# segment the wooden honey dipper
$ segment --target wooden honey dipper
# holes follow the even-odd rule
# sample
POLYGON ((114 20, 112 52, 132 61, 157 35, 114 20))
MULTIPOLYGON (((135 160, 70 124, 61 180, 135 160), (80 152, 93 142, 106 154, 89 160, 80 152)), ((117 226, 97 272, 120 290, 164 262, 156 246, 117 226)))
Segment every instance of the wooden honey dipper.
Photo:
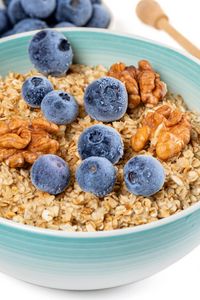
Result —
POLYGON ((148 25, 160 30, 164 30, 166 32, 175 40, 186 50, 194 56, 200 59, 200 50, 179 32, 169 23, 169 19, 168 17, 157 2, 153 0, 141 0, 138 4, 136 8, 136 12, 141 21, 148 25))

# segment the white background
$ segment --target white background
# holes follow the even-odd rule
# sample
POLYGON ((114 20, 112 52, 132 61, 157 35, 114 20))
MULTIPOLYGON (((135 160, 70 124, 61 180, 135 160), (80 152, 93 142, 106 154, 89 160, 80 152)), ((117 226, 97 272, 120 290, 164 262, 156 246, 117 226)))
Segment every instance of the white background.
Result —
MULTIPOLYGON (((141 282, 127 286, 109 290, 86 292, 75 292, 52 290, 34 286, 18 281, 0 273, 0 298, 6 300, 14 299, 27 300, 33 300, 37 299, 48 300, 54 299, 58 300, 62 299, 75 300, 83 299, 92 300, 104 299, 105 300, 119 299, 150 300, 155 300, 182 299, 180 300, 190 299, 195 300, 200 298, 200 246, 176 264, 154 276, 141 282)), ((109 7, 112 9, 116 22, 115 26, 117 30, 135 34, 150 38, 162 42, 176 48, 180 48, 177 44, 168 37, 165 33, 157 31, 140 23, 134 12, 137 0, 105 0, 109 7)), ((160 3, 170 17, 171 22, 175 26, 200 48, 200 21, 199 17, 200 11, 200 5, 198 0, 159 0, 160 3)))

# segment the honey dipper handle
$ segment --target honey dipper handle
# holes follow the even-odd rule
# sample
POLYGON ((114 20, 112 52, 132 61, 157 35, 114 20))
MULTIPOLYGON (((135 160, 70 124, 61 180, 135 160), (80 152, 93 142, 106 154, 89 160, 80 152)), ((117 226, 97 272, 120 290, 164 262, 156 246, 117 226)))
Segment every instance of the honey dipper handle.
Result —
POLYGON ((200 59, 200 49, 199 49, 186 38, 172 26, 171 25, 166 19, 160 19, 158 22, 157 27, 158 25, 158 29, 161 29, 168 33, 171 37, 175 40, 186 50, 194 56, 200 59))
POLYGON ((194 56, 200 59, 200 50, 172 26, 169 22, 168 16, 165 13, 157 2, 153 0, 141 0, 138 4, 136 8, 136 12, 141 21, 148 25, 149 25, 157 29, 163 30, 166 32, 175 40, 186 50, 194 56))

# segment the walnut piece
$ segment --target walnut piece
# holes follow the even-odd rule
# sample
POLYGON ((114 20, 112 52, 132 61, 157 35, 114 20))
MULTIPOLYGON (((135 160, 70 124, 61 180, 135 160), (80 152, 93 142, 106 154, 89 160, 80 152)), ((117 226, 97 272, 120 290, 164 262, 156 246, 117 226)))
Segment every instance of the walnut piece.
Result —
POLYGON ((18 118, 14 119, 11 119, 7 121, 0 121, 0 162, 5 161, 10 167, 15 168, 24 166, 25 163, 33 164, 38 157, 43 154, 56 154, 59 148, 59 144, 56 140, 51 137, 51 134, 55 134, 59 132, 59 127, 55 124, 47 121, 41 118, 34 119, 32 122, 18 118))
POLYGON ((185 113, 181 112, 177 109, 173 110, 169 105, 163 105, 157 109, 153 112, 148 112, 144 118, 142 122, 142 127, 138 128, 136 134, 132 138, 131 143, 134 151, 138 152, 144 149, 148 142, 151 142, 150 146, 150 150, 156 153, 157 157, 165 161, 179 154, 190 141, 191 131, 191 125, 187 118, 185 113))
POLYGON ((138 106, 142 101, 147 107, 152 107, 158 104, 158 102, 162 100, 165 96, 167 92, 167 88, 165 83, 160 80, 160 75, 154 71, 152 67, 149 62, 145 60, 141 60, 138 64, 138 68, 131 66, 127 66, 122 63, 117 63, 111 66, 110 70, 108 71, 107 75, 118 79, 124 83, 126 87, 129 98, 129 107, 134 108, 138 106))
POLYGON ((21 128, 15 133, 7 133, 0 136, 0 147, 3 148, 9 148, 9 149, 14 147, 16 149, 23 149, 30 143, 31 139, 31 133, 29 129, 27 128, 21 128))

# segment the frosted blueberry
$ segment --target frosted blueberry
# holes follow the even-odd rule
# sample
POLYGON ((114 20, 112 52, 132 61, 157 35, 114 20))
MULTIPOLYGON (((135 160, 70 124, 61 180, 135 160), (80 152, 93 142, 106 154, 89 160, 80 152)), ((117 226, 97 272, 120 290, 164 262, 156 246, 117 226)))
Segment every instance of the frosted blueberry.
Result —
POLYGON ((115 129, 109 126, 101 125, 95 125, 86 129, 80 136, 78 142, 78 151, 81 158, 85 159, 92 156, 103 157, 107 158, 111 163, 115 164, 122 158, 123 154, 124 145, 120 135, 115 129))
POLYGON ((71 46, 67 38, 61 33, 54 30, 42 30, 34 35, 30 43, 29 48, 29 56, 31 61, 34 65, 36 69, 43 73, 47 75, 49 74, 55 76, 61 76, 65 74, 68 70, 71 64, 72 64, 73 54, 71 46))
POLYGON ((79 185, 83 191, 92 193, 97 196, 99 197, 103 197, 110 193, 113 189, 115 184, 116 178, 116 170, 113 166, 110 161, 105 158, 99 157, 90 157, 86 159, 85 159, 77 169, 76 174, 76 178, 79 185))
POLYGON ((115 78, 109 77, 103 77, 94 81, 87 87, 85 92, 84 99, 85 109, 88 114, 94 119, 105 122, 111 122, 119 119, 123 117, 127 109, 128 103, 128 97, 126 89, 123 83, 115 78))
POLYGON ((77 103, 74 97, 71 95, 65 92, 61 91, 52 91, 45 96, 42 102, 41 107, 43 113, 46 119, 59 125, 63 125, 72 123, 77 117, 78 116, 79 108, 77 103))
POLYGON ((147 197, 153 195, 159 191, 163 186, 165 179, 165 172, 163 167, 161 163, 155 158, 151 156, 142 155, 138 155, 129 160, 126 164, 124 168, 124 179, 127 187, 130 192, 136 195, 141 195, 147 197))
POLYGON ((49 154, 45 155, 43 155, 38 158, 33 165, 31 169, 31 180, 34 186, 38 189, 42 191, 46 192, 50 194, 56 195, 62 192, 66 189, 69 184, 70 180, 70 171, 68 166, 66 162, 61 158, 55 155, 49 154))
POLYGON ((36 108, 41 106, 41 103, 44 98, 49 92, 53 91, 53 87, 51 83, 47 78, 40 76, 35 76, 28 78, 24 83, 22 87, 22 96, 29 106, 36 108))

